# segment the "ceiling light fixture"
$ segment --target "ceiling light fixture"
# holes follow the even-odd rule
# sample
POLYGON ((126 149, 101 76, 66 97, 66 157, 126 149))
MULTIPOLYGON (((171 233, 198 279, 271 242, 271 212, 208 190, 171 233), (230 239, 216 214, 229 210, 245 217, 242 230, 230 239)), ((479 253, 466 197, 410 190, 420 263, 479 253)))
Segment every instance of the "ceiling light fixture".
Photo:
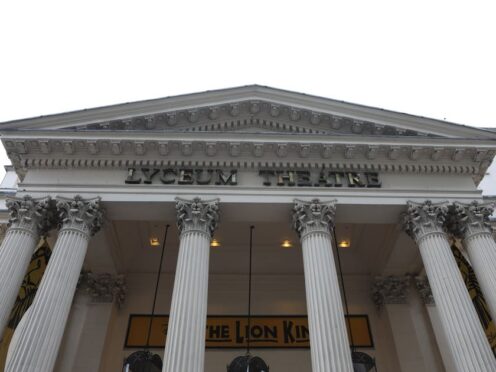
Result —
POLYGON ((151 237, 149 241, 150 241, 150 246, 155 247, 160 246, 160 243, 159 238, 155 237, 151 237))
POLYGON ((212 240, 210 244, 211 247, 219 247, 221 246, 220 242, 216 239, 212 239, 212 240))
POLYGON ((338 243, 338 247, 343 248, 349 248, 350 246, 351 245, 349 240, 342 240, 338 243))
POLYGON ((284 240, 281 245, 281 247, 286 248, 291 248, 292 246, 292 244, 290 240, 284 240))

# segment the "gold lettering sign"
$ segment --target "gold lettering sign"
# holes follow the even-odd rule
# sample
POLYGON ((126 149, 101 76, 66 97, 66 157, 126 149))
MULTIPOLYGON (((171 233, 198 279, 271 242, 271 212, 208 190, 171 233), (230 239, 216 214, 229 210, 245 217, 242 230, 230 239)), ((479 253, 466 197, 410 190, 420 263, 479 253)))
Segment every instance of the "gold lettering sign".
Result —
MULTIPOLYGON (((255 316, 251 318, 250 335, 250 344, 252 348, 309 348, 309 330, 306 316, 255 316)), ((206 331, 206 348, 245 348, 248 332, 248 325, 247 318, 242 316, 208 316, 206 331)), ((373 341, 367 315, 349 315, 347 320, 349 339, 353 341, 354 347, 373 347, 373 341)), ((130 315, 129 323, 125 346, 129 348, 141 348, 146 347, 148 329, 151 315, 130 315)), ((155 315, 152 322, 149 347, 160 348, 165 347, 169 315, 155 315)))

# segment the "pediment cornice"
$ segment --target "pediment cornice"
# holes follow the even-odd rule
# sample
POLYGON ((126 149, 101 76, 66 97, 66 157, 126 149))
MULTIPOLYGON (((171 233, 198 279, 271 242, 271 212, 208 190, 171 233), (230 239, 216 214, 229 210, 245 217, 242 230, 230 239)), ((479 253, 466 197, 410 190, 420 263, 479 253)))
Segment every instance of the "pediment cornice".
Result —
MULTIPOLYGON (((179 110, 145 114, 121 118, 117 116, 108 120, 96 120, 85 123, 73 124, 65 123, 65 126, 59 126, 55 129, 47 128, 36 128, 39 132, 48 131, 109 132, 118 132, 129 131, 142 133, 161 132, 244 132, 277 133, 301 133, 331 135, 404 136, 421 136, 438 137, 439 135, 421 132, 392 125, 386 125, 347 116, 322 112, 259 100, 249 100, 220 105, 192 108, 185 110, 179 110)), ((7 132, 15 128, 4 127, 7 132)))
POLYGON ((97 108, 10 122, 0 124, 0 132, 29 130, 54 131, 233 131, 251 128, 272 132, 366 135, 391 136, 438 136, 448 138, 475 138, 496 139, 496 133, 466 126, 339 101, 260 86, 249 86, 221 90, 97 108))

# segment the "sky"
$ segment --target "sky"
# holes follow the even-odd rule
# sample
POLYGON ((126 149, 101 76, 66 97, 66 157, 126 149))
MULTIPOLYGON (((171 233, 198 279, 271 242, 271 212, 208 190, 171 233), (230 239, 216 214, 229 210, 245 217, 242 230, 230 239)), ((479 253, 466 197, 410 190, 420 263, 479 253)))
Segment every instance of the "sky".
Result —
MULTIPOLYGON (((413 1, 332 1, 292 0, 210 1, 171 0, 163 1, 90 0, 80 1, 0 1, 0 122, 126 102, 250 84, 258 84, 481 127, 496 127, 496 29, 494 1, 421 0, 413 1)), ((0 163, 7 164, 9 159, 1 152, 0 163)))

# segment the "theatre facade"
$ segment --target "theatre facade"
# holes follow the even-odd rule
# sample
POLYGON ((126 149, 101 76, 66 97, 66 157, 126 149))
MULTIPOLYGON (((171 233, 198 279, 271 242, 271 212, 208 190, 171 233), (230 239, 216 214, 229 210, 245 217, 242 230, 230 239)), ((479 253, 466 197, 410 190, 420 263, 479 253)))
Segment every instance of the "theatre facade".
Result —
POLYGON ((496 246, 489 223, 492 207, 483 201, 477 186, 496 153, 496 132, 487 130, 260 86, 247 86, 64 113, 0 124, 0 136, 13 166, 6 179, 19 181, 16 186, 5 186, 1 208, 4 238, 0 250, 0 362, 6 372, 141 371, 130 355, 152 358, 157 372, 224 372, 233 359, 248 352, 263 359, 272 372, 399 372, 496 372, 496 258, 496 246))

